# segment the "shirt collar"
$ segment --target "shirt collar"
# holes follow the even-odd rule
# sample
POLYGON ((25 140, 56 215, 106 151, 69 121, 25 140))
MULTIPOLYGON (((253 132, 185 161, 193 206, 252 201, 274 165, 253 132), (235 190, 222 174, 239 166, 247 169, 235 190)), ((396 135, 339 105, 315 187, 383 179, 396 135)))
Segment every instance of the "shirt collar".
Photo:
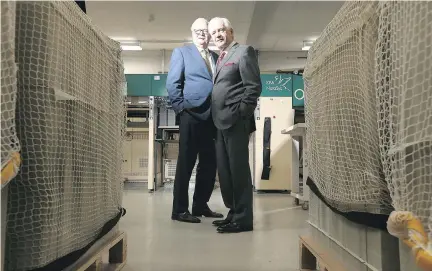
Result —
POLYGON ((208 53, 210 53, 208 48, 203 48, 196 45, 195 45, 199 52, 201 53, 202 51, 203 50, 208 53))
POLYGON ((235 41, 233 40, 228 47, 225 48, 222 52, 228 53, 231 48, 232 48, 235 43, 235 41))

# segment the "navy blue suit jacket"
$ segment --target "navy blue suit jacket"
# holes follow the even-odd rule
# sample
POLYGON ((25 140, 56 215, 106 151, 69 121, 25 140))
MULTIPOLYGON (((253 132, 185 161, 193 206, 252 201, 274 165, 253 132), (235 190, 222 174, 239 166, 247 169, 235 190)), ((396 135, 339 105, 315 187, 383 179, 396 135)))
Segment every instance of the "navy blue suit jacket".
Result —
MULTIPOLYGON (((213 87, 213 79, 207 68, 205 62, 197 48, 194 44, 176 48, 173 50, 171 58, 169 71, 167 77, 166 86, 171 104, 174 111, 178 113, 184 110, 187 110, 202 119, 206 119, 210 116, 211 100, 211 94, 213 87)), ((216 63, 218 56, 215 52, 210 51, 214 64, 216 63)))

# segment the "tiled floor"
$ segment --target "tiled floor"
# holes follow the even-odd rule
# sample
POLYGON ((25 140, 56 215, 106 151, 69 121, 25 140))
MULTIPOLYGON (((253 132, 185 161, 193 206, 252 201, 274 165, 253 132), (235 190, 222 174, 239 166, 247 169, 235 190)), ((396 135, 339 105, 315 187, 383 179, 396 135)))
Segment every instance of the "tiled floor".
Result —
MULTIPOLYGON (((170 217, 171 211, 172 189, 160 190, 152 194, 148 193, 146 189, 129 189, 124 191, 123 205, 128 210, 121 223, 121 229, 127 232, 128 238, 128 250, 126 271, 231 271, 291 271, 298 270, 298 235, 306 232, 307 211, 293 205, 293 201, 290 196, 277 194, 255 194, 255 223, 253 232, 232 234, 217 234, 215 227, 211 226, 212 219, 203 219, 201 224, 190 224, 172 221, 170 217)), ((226 213, 219 190, 214 190, 210 205, 213 210, 226 213)))

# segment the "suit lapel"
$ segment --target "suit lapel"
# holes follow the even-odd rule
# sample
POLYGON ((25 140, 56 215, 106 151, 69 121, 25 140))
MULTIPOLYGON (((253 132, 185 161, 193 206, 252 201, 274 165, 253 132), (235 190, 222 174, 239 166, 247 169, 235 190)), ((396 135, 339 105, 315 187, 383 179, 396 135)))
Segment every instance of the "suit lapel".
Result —
POLYGON ((213 82, 216 78, 222 68, 230 58, 234 55, 236 50, 239 45, 238 43, 235 43, 224 57, 221 62, 217 67, 216 73, 215 74, 213 82))
POLYGON ((219 56, 218 54, 210 50, 209 49, 211 56, 212 61, 211 65, 212 64, 213 72, 213 76, 214 78, 214 74, 216 73, 216 63, 219 56))
POLYGON ((216 63, 219 56, 218 54, 214 52, 209 50, 211 52, 213 63, 212 63, 216 69, 216 63))

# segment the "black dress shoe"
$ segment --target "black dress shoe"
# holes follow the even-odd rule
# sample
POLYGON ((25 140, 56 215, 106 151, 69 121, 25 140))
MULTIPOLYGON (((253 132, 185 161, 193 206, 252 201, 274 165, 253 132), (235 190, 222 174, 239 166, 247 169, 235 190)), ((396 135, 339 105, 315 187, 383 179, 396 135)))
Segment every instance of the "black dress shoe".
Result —
POLYGON ((230 223, 231 221, 227 219, 222 219, 224 220, 216 220, 211 223, 215 226, 222 226, 230 223))
POLYGON ((192 223, 200 223, 201 221, 200 219, 192 215, 188 212, 183 212, 185 213, 176 214, 172 214, 172 220, 175 220, 183 222, 192 223))
POLYGON ((209 209, 201 211, 192 210, 192 215, 198 217, 204 216, 205 217, 218 218, 222 218, 224 217, 223 214, 222 214, 215 212, 214 212, 209 209))
POLYGON ((253 230, 253 226, 244 226, 234 222, 218 227, 217 230, 220 233, 235 233, 251 231, 253 230))

